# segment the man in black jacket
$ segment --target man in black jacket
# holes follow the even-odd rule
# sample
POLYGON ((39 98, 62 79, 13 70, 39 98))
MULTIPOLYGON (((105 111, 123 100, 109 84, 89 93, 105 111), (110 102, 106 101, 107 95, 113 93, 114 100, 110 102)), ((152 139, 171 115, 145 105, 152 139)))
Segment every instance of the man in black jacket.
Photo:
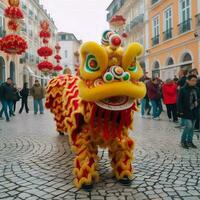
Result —
POLYGON ((6 117, 6 121, 9 121, 8 109, 6 108, 9 108, 10 115, 14 115, 13 112, 12 108, 13 104, 13 92, 12 79, 10 78, 8 78, 6 82, 2 84, 1 83, 0 92, 0 97, 2 105, 2 110, 0 112, 0 118, 2 118, 3 113, 4 113, 6 117))
POLYGON ((193 148, 197 148, 193 143, 193 131, 195 123, 196 120, 198 116, 199 98, 200 97, 198 88, 196 87, 197 81, 197 76, 193 75, 189 75, 187 78, 187 80, 185 86, 180 89, 178 100, 178 108, 180 116, 184 119, 184 123, 185 127, 182 134, 181 143, 182 147, 188 149, 189 147, 193 148))

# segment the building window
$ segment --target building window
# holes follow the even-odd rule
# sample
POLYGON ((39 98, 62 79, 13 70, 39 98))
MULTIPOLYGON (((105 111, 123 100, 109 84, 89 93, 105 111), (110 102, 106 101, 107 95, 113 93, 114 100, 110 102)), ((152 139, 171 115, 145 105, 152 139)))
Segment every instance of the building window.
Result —
POLYGON ((155 78, 160 77, 160 65, 158 61, 156 61, 153 63, 152 72, 152 77, 155 78))
POLYGON ((179 33, 183 33, 189 31, 191 28, 191 0, 179 0, 180 14, 180 24, 178 25, 179 27, 179 33))
POLYGON ((153 30, 151 31, 153 31, 152 46, 155 46, 153 45, 159 44, 159 33, 160 29, 159 20, 159 16, 157 16, 153 18, 152 25, 153 30))
POLYGON ((152 5, 158 3, 160 1, 158 0, 152 0, 152 5))
POLYGON ((61 41, 65 41, 66 39, 66 35, 61 35, 61 41))
POLYGON ((0 38, 4 37, 5 35, 5 20, 4 16, 3 11, 0 7, 0 38))
POLYGON ((69 57, 68 56, 68 52, 69 51, 65 50, 65 58, 69 57))
POLYGON ((164 12, 164 40, 166 40, 172 38, 172 8, 171 7, 167 8, 164 12))

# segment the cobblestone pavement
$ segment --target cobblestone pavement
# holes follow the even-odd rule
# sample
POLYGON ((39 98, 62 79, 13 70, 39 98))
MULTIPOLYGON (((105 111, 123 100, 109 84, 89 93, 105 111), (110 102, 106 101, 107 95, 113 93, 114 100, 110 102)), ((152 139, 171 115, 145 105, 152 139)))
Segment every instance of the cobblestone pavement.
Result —
POLYGON ((8 200, 15 199, 24 199, 28 200, 43 199, 61 199, 104 200, 142 200, 153 199, 157 200, 161 199, 168 200, 195 200, 200 199, 200 141, 194 139, 194 143, 198 146, 197 150, 190 149, 186 150, 181 148, 179 142, 180 134, 180 130, 175 128, 173 123, 166 120, 156 121, 149 119, 141 119, 138 114, 135 117, 135 131, 130 134, 136 139, 137 146, 135 151, 136 159, 133 164, 135 171, 135 179, 130 187, 121 186, 112 176, 110 165, 107 155, 107 151, 100 151, 101 160, 100 163, 100 170, 101 178, 99 183, 95 185, 93 191, 89 193, 79 190, 74 187, 72 174, 73 156, 68 145, 67 136, 61 137, 56 133, 51 114, 47 112, 43 115, 34 116, 33 113, 18 115, 12 119, 10 124, 0 120, 0 199, 4 199, 8 200))

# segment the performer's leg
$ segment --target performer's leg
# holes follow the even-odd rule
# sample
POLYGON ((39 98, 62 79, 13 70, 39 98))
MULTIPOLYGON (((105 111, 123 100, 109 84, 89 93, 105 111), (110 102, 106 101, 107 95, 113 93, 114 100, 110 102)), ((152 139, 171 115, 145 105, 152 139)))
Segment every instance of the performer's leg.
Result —
POLYGON ((97 147, 93 142, 92 144, 90 133, 86 130, 82 130, 82 132, 78 134, 75 141, 73 146, 73 150, 76 154, 75 162, 74 163, 75 167, 73 173, 74 171, 75 181, 75 185, 79 188, 87 189, 91 189, 93 183, 98 181, 99 179, 99 174, 97 170, 97 165, 98 157, 97 155, 98 151, 97 147))
POLYGON ((117 138, 112 142, 109 148, 109 155, 112 160, 111 162, 114 174, 117 179, 118 180, 123 184, 130 184, 132 179, 133 171, 132 164, 133 158, 134 140, 132 139, 126 134, 127 135, 123 135, 121 140, 117 138))

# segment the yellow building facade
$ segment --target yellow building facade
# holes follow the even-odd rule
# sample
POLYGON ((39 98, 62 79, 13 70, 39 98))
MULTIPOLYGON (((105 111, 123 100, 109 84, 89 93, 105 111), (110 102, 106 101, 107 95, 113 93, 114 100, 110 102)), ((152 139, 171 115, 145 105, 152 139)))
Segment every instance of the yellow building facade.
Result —
POLYGON ((199 29, 200 23, 200 0, 149 0, 149 6, 148 4, 149 12, 149 49, 147 50, 148 54, 149 68, 149 75, 152 75, 154 77, 159 77, 164 80, 168 78, 172 78, 176 75, 178 75, 179 70, 182 69, 197 68, 200 72, 200 33, 199 29))

